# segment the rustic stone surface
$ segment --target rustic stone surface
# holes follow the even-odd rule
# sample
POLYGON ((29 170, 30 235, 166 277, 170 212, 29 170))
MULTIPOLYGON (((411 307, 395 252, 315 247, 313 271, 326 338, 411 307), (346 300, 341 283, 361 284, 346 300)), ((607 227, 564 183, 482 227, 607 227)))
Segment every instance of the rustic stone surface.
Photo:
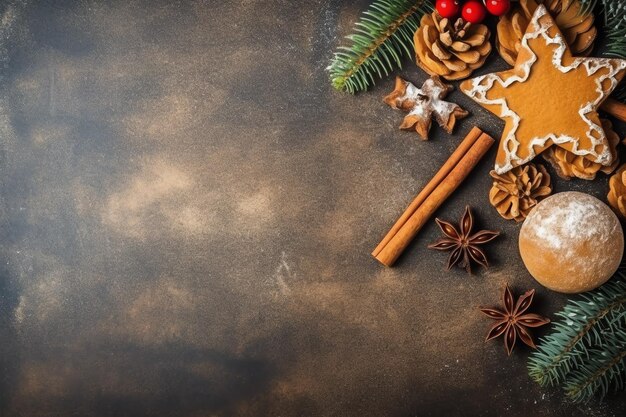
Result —
MULTIPOLYGON (((0 416, 205 416, 210 415, 471 416, 618 416, 626 411, 625 397, 615 396, 602 405, 568 406, 559 391, 539 389, 526 375, 527 350, 520 349, 507 361, 501 345, 482 343, 488 327, 477 307, 490 304, 508 281, 515 291, 537 288, 537 310, 550 317, 567 299, 540 287, 524 269, 517 251, 518 224, 502 220, 487 201, 495 148, 436 215, 446 218, 459 218, 466 204, 476 207, 477 225, 504 231, 490 251, 493 268, 468 278, 464 271, 445 272, 445 259, 425 249, 439 234, 431 221, 393 270, 382 267, 368 255, 415 194, 427 182, 474 123, 498 138, 503 124, 456 90, 448 98, 474 113, 460 122, 452 136, 436 128, 429 143, 396 129, 399 115, 380 101, 394 87, 391 76, 367 93, 352 96, 332 91, 324 70, 333 51, 368 1, 194 1, 69 1, 3 2, 0 32, 0 227, 0 366, 0 416)), ((582 190, 605 200, 606 177, 593 182, 556 181, 556 191, 582 190)), ((419 85, 427 76, 409 61, 400 75, 419 85)), ((494 53, 479 74, 506 68, 494 53)))

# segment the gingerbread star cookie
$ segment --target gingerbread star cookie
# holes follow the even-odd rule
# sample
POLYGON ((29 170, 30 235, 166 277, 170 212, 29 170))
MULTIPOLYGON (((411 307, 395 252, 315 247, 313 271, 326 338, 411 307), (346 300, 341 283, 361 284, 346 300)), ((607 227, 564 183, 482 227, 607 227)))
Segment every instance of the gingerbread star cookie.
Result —
POLYGON ((384 98, 384 102, 393 108, 408 111, 399 129, 415 130, 423 140, 428 140, 428 133, 431 126, 432 118, 449 133, 451 133, 457 120, 466 117, 469 113, 454 103, 442 100, 453 87, 442 82, 438 76, 432 76, 423 83, 422 87, 418 88, 411 83, 397 77, 394 91, 384 98))
POLYGON ((596 110, 615 88, 626 72, 626 60, 617 59, 573 57, 562 34, 544 6, 540 5, 536 10, 523 38, 514 69, 485 75, 462 82, 460 87, 463 92, 506 122, 496 158, 495 171, 502 174, 529 161, 554 144, 591 161, 606 166, 613 164, 613 155, 596 110))

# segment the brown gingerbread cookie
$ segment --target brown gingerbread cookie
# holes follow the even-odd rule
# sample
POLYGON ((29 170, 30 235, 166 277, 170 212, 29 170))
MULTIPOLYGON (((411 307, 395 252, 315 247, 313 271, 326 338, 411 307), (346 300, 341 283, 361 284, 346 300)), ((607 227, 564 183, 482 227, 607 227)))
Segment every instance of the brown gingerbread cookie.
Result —
POLYGON ((454 88, 442 82, 438 76, 432 76, 423 83, 421 89, 397 76, 394 90, 384 98, 384 102, 393 108, 408 112, 399 129, 410 130, 415 130, 423 140, 428 140, 428 134, 433 118, 448 133, 452 132, 457 120, 466 117, 469 113, 456 104, 442 99, 454 88))
POLYGON ((603 58, 587 58, 573 57, 562 34, 544 6, 540 5, 533 16, 522 41, 515 67, 510 70, 480 76, 461 83, 461 90, 484 107, 506 121, 495 163, 495 172, 502 174, 529 161, 552 145, 556 145, 601 165, 610 166, 613 162, 613 156, 605 133, 601 125, 597 110, 623 77, 626 69, 626 60, 603 58))

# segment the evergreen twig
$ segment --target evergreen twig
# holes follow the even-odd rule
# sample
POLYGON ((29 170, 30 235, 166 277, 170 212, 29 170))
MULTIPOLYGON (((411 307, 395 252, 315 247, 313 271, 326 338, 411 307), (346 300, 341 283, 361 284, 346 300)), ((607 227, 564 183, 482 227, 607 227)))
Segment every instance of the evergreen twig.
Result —
POLYGON ((566 383, 564 388, 567 396, 577 402, 586 401, 596 395, 601 399, 608 393, 611 386, 613 385, 615 390, 619 390, 624 388, 625 365, 626 353, 626 341, 621 340, 617 346, 604 346, 600 349, 592 349, 590 360, 584 363, 581 370, 577 370, 573 371, 571 380, 566 383))
POLYGON ((587 401, 597 393, 602 398, 611 388, 623 389, 626 375, 625 361, 626 355, 626 284, 623 273, 619 272, 607 284, 592 292, 583 295, 577 300, 571 300, 562 311, 556 314, 562 319, 554 323, 555 332, 541 339, 537 350, 530 357, 528 365, 529 375, 542 386, 551 385, 562 385, 568 397, 577 402, 587 401))
POLYGON ((405 56, 413 57, 413 35, 419 24, 419 19, 423 14, 432 11, 432 0, 375 0, 355 25, 353 34, 346 36, 352 42, 351 46, 339 46, 328 68, 332 84, 336 89, 352 93, 365 90, 375 83, 375 78, 381 78, 387 75, 396 67, 402 67, 401 59, 405 56))

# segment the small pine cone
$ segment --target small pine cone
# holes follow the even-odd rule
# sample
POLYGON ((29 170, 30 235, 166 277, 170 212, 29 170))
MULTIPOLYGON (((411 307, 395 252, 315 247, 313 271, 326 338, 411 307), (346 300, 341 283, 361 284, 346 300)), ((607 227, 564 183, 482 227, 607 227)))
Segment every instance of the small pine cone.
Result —
POLYGON ((610 205, 622 220, 626 220, 626 164, 624 164, 613 174, 609 180, 609 192, 607 196, 607 199, 610 205))
POLYGON ((492 170, 490 174, 494 180, 489 195, 490 202, 497 210, 502 217, 508 220, 513 219, 518 222, 523 221, 535 205, 543 198, 549 195, 552 191, 550 177, 543 165, 536 165, 531 162, 525 165, 516 167, 509 171, 501 175, 492 170))
POLYGON ((490 35, 489 29, 485 25, 466 22, 460 18, 453 22, 446 18, 442 18, 436 11, 431 14, 423 15, 420 25, 414 35, 415 52, 417 65, 432 75, 438 75, 449 80, 456 80, 468 77, 474 70, 482 66, 491 51, 491 45, 489 41, 490 35))
POLYGON ((541 154, 545 160, 549 162, 555 169, 561 178, 568 180, 574 177, 587 180, 593 180, 598 172, 602 172, 606 174, 610 174, 617 168, 619 161, 616 148, 620 141, 618 134, 612 129, 612 123, 607 119, 601 119, 601 123, 609 143, 610 152, 612 156, 613 164, 609 166, 605 166, 590 160, 581 155, 577 155, 562 148, 554 145, 541 154))
POLYGON ((532 16, 539 4, 543 3, 554 18, 557 25, 563 34, 574 56, 587 56, 591 53, 595 39, 597 35, 597 30, 594 25, 594 13, 583 13, 580 0, 520 0, 518 4, 512 7, 508 13, 500 17, 497 27, 497 38, 496 45, 499 53, 508 64, 514 65, 520 47, 520 43, 532 16))

